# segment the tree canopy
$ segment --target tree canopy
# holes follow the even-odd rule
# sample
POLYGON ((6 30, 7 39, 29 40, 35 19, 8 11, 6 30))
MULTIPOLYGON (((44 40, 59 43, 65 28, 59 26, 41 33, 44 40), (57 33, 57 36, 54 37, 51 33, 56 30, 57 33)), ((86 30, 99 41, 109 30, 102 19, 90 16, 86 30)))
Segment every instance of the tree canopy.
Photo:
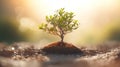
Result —
POLYGON ((77 29, 79 25, 78 20, 75 20, 74 17, 75 16, 73 12, 68 12, 64 10, 66 9, 63 8, 58 9, 55 13, 55 14, 48 16, 46 16, 46 19, 47 23, 44 23, 40 24, 39 29, 41 29, 45 31, 51 33, 49 34, 59 35, 57 36, 61 37, 62 42, 63 41, 64 35, 68 33, 73 31, 73 30, 77 29))

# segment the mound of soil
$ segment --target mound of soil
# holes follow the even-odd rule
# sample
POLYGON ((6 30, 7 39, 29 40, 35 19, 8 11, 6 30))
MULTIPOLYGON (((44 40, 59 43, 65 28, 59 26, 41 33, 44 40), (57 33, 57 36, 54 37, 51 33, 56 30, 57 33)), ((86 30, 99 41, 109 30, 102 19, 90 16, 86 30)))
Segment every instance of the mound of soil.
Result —
POLYGON ((65 54, 63 55, 70 54, 78 54, 82 55, 83 53, 84 52, 72 44, 64 42, 63 43, 61 46, 61 42, 55 42, 53 43, 52 43, 47 46, 46 46, 42 49, 41 50, 47 54, 65 54))

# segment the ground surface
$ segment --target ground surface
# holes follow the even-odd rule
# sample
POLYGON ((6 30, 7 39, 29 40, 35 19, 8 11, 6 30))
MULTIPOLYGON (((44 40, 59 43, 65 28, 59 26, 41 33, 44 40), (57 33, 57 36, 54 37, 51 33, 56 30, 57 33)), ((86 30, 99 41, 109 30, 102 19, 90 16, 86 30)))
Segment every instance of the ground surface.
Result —
MULTIPOLYGON (((90 47, 83 47, 78 49, 84 53, 80 54, 66 54, 68 55, 62 54, 47 54, 42 51, 41 50, 41 49, 36 48, 33 46, 22 47, 21 45, 15 45, 20 43, 16 43, 10 46, 6 46, 2 43, 0 43, 0 67, 120 67, 120 42, 107 42, 109 43, 105 43, 98 45, 100 46, 90 47)), ((21 44, 25 44, 27 43, 23 43, 21 44)))

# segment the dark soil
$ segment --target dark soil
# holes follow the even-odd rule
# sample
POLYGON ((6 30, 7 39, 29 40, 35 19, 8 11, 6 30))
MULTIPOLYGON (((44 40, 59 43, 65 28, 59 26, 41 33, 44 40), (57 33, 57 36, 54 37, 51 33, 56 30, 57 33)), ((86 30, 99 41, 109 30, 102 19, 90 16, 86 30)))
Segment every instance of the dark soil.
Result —
POLYGON ((60 42, 56 42, 49 44, 50 45, 43 47, 45 48, 39 49, 35 48, 34 46, 30 46, 25 48, 20 48, 20 46, 18 45, 4 46, 3 44, 2 47, 0 49, 0 67, 74 67, 72 66, 79 67, 120 67, 120 45, 119 41, 115 46, 115 43, 111 44, 113 43, 106 44, 99 46, 96 47, 96 49, 86 47, 82 48, 78 48, 72 44, 66 43, 67 42, 62 43, 65 45, 60 45, 60 42), (77 58, 75 57, 76 55, 77 57, 77 58))
POLYGON ((65 54, 63 55, 72 54, 76 54, 83 55, 83 51, 72 44, 64 42, 63 42, 61 46, 61 42, 55 42, 53 43, 52 43, 47 46, 46 46, 42 49, 41 50, 47 54, 65 54))
MULTIPOLYGON (((75 46, 72 44, 64 42, 62 46, 61 43, 62 42, 56 42, 48 44, 48 46, 43 47, 45 48, 39 49, 34 48, 34 46, 33 45, 25 48, 18 48, 21 46, 19 46, 15 44, 14 44, 10 46, 3 46, 6 44, 3 45, 2 43, 0 46, 2 46, 0 50, 0 56, 4 57, 8 57, 8 58, 16 56, 18 56, 18 55, 26 58, 29 57, 36 56, 40 54, 44 55, 49 54, 53 54, 57 55, 55 54, 62 55, 72 55, 87 56, 93 56, 97 54, 100 54, 108 52, 112 49, 107 47, 109 46, 105 46, 104 48, 102 47, 97 47, 97 51, 96 49, 87 49, 87 47, 81 48, 79 48, 75 46)), ((118 45, 116 46, 115 44, 116 47, 112 47, 115 48, 120 46, 118 45)), ((120 53, 117 55, 120 56, 120 53)))

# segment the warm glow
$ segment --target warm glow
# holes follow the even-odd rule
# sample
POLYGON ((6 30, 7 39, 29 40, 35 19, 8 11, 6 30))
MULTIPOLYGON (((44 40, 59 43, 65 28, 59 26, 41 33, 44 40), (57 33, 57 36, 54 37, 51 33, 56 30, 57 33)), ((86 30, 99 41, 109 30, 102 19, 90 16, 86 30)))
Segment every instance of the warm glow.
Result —
POLYGON ((34 24, 36 23, 32 20, 28 18, 21 18, 20 21, 20 30, 22 31, 29 30, 27 29, 32 30, 34 30, 32 31, 37 30, 37 24, 34 24))
POLYGON ((29 3, 28 4, 32 5, 32 11, 36 14, 37 18, 43 20, 41 21, 45 21, 45 16, 50 14, 54 13, 54 11, 60 8, 65 8, 66 10, 74 12, 76 16, 75 17, 82 22, 79 23, 83 24, 80 26, 87 28, 85 27, 89 27, 93 25, 95 23, 93 23, 95 19, 93 18, 96 18, 96 14, 98 14, 100 12, 101 13, 103 9, 104 11, 109 13, 109 11, 115 11, 116 8, 115 8, 117 4, 117 1, 111 0, 58 0, 60 1, 54 0, 29 0, 29 2, 27 1, 25 1, 29 3))
MULTIPOLYGON (((120 16, 120 12, 119 14, 120 9, 119 5, 120 1, 116 0, 58 0, 60 1, 56 0, 28 0, 24 1, 25 5, 26 5, 27 9, 29 9, 28 13, 30 13, 30 16, 34 17, 36 21, 37 18, 38 24, 42 22, 46 22, 45 20, 45 16, 48 15, 53 14, 57 9, 61 8, 65 8, 65 10, 74 12, 76 16, 75 15, 75 19, 79 20, 80 24, 80 25, 79 29, 78 29, 70 34, 69 33, 67 37, 66 35, 66 41, 72 42, 71 41, 73 42, 71 43, 85 43, 86 41, 91 42, 103 40, 104 36, 105 36, 108 34, 104 35, 103 31, 106 26, 105 25, 109 26, 109 23, 111 23, 111 21, 115 21, 115 16, 116 18, 120 16), (78 36, 79 34, 79 38, 78 36)), ((27 17, 27 19, 25 18, 23 18, 20 20, 22 28, 21 26, 21 28, 24 29, 24 27, 32 29, 36 29, 35 26, 34 21, 27 17)))

